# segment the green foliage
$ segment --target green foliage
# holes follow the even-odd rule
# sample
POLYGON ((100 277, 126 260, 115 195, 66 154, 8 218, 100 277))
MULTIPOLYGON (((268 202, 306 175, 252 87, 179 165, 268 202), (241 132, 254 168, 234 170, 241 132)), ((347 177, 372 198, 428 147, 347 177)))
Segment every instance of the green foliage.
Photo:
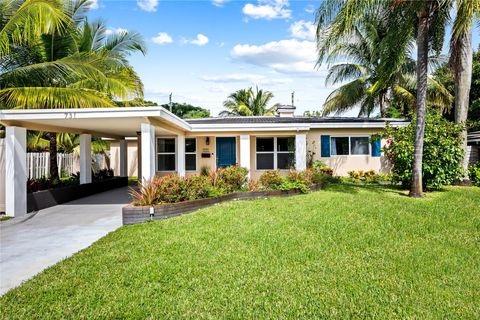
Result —
POLYGON ((387 174, 378 173, 373 170, 363 171, 365 170, 360 170, 356 171, 349 171, 348 173, 349 177, 348 178, 344 178, 341 180, 347 182, 362 183, 372 183, 387 182, 391 181, 391 176, 387 174))
POLYGON ((281 190, 285 191, 294 190, 300 191, 302 193, 308 193, 310 190, 307 185, 299 181, 293 181, 285 180, 283 183, 278 186, 278 189, 281 190))
MULTIPOLYGON (((173 102, 172 105, 172 113, 173 113, 179 117, 184 119, 199 118, 205 118, 210 117, 210 111, 200 107, 191 105, 186 103, 177 103, 173 102)), ((163 104, 162 107, 168 110, 170 110, 170 105, 168 104, 163 104)))
POLYGON ((280 185, 284 182, 284 178, 281 175, 279 171, 275 170, 271 170, 264 172, 260 177, 259 182, 264 188, 271 189, 277 189, 279 185, 280 185))
POLYGON ((469 177, 473 185, 480 187, 480 162, 477 162, 476 164, 469 167, 469 177))
POLYGON ((247 177, 248 171, 246 168, 238 166, 230 166, 219 170, 219 177, 229 191, 233 191, 240 190, 244 187, 247 181, 247 177))
POLYGON ((269 102, 274 96, 272 92, 260 90, 257 87, 255 91, 250 87, 248 88, 239 90, 229 95, 229 97, 224 101, 223 105, 227 110, 220 112, 220 116, 262 116, 273 115, 277 106, 268 107, 269 102))
POLYGON ((192 176, 186 179, 184 195, 185 200, 193 200, 207 198, 211 195, 213 187, 211 182, 208 176, 200 175, 198 176, 192 176))
MULTIPOLYGON (((462 146, 459 135, 462 130, 462 126, 446 120, 436 113, 430 113, 426 116, 425 139, 423 154, 423 176, 424 188, 438 188, 451 183, 461 178, 462 174, 460 163, 463 155, 462 146)), ((396 128, 388 127, 383 135, 389 139, 384 151, 389 160, 393 164, 392 175, 393 182, 401 182, 404 187, 408 187, 411 181, 411 173, 414 154, 415 118, 408 126, 396 128)))
POLYGON ((203 209, 193 214, 120 228, 72 256, 63 260, 23 283, 0 297, 0 319, 108 319, 113 318, 150 319, 319 319, 479 319, 480 279, 480 253, 479 246, 480 192, 478 188, 450 187, 444 191, 427 194, 427 198, 420 200, 398 195, 400 191, 391 187, 343 185, 329 185, 325 190, 296 197, 229 202, 203 209))

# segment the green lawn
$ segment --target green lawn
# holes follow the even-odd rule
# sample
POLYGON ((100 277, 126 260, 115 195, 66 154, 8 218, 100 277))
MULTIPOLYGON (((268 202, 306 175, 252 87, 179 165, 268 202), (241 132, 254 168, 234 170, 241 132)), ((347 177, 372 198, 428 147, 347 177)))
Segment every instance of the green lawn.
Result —
POLYGON ((442 192, 430 193, 426 199, 410 199, 397 190, 374 186, 331 185, 327 190, 289 198, 232 202, 208 208, 193 214, 156 222, 124 227, 110 234, 87 249, 47 270, 0 299, 1 318, 51 319, 56 318, 196 318, 272 318, 418 318, 480 318, 480 188, 450 188, 442 192))

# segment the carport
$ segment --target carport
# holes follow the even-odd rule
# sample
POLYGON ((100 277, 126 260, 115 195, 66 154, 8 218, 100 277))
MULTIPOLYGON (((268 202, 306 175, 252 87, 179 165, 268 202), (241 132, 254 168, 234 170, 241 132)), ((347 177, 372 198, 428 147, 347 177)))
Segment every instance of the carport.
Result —
POLYGON ((50 132, 63 132, 80 134, 80 184, 91 183, 91 135, 119 141, 120 149, 120 176, 127 176, 127 137, 137 137, 138 145, 138 176, 147 180, 151 179, 155 174, 155 135, 176 135, 178 145, 178 166, 177 171, 180 176, 185 176, 184 153, 185 133, 191 129, 188 123, 161 107, 128 107, 120 108, 72 109, 0 110, 0 123, 6 127, 5 138, 5 213, 10 216, 21 216, 27 213, 27 194, 26 185, 27 181, 26 154, 26 136, 27 130, 34 130, 50 132))

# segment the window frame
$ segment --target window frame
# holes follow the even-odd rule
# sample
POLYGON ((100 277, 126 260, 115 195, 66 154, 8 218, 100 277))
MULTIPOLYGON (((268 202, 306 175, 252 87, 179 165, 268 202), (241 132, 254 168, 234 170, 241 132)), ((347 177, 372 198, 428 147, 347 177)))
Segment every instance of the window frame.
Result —
MULTIPOLYGON (((185 137, 185 140, 190 139, 194 139, 195 141, 195 152, 188 152, 185 150, 185 171, 188 172, 197 172, 198 170, 198 137, 185 137), (186 157, 188 153, 190 155, 194 154, 195 156, 195 170, 187 170, 187 161, 186 157)), ((185 148, 186 150, 186 140, 185 142, 185 148)))
MULTIPOLYGON (((295 147, 293 151, 294 152, 286 151, 278 151, 277 140, 277 138, 289 138, 293 137, 295 142, 297 136, 293 135, 287 135, 285 136, 256 136, 255 139, 254 151, 255 151, 254 157, 255 165, 255 171, 260 171, 281 170, 286 171, 290 169, 278 169, 278 161, 277 156, 279 153, 282 154, 286 154, 293 153, 294 157, 296 152, 295 147), (271 169, 258 169, 257 158, 257 154, 273 154, 273 168, 271 169), (269 138, 274 140, 273 143, 274 148, 273 151, 257 151, 257 139, 259 138, 269 138)), ((296 145, 293 146, 296 147, 296 145)))
POLYGON ((156 155, 156 172, 177 172, 178 165, 177 156, 178 145, 177 141, 177 137, 173 136, 159 136, 161 137, 156 137, 156 143, 155 147, 156 155), (160 170, 159 165, 158 156, 161 155, 172 155, 173 153, 175 160, 175 169, 173 170, 160 170), (174 139, 175 145, 175 152, 159 152, 158 149, 158 140, 160 140, 161 139, 174 139))
MULTIPOLYGON (((371 145, 370 141, 371 139, 371 135, 330 135, 330 157, 344 157, 348 156, 349 157, 360 157, 371 156, 371 145), (351 138, 367 138, 369 142, 368 145, 368 153, 366 154, 351 154, 351 138), (337 155, 332 153, 332 138, 348 138, 348 154, 344 155, 337 155)), ((320 142, 320 149, 321 147, 321 140, 320 142)))

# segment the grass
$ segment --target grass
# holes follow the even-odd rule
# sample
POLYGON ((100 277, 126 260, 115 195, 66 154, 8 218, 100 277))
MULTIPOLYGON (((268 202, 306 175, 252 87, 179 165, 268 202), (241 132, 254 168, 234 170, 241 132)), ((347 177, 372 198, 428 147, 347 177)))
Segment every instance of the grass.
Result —
POLYGON ((378 186, 332 185, 327 190, 289 198, 231 202, 204 209, 196 213, 166 220, 120 228, 74 256, 54 266, 0 298, 1 318, 49 319, 62 318, 242 318, 378 318, 382 319, 403 318, 455 318, 480 319, 480 188, 451 187, 442 192, 430 193, 426 199, 410 199, 397 190, 378 186))
POLYGON ((14 217, 12 216, 0 215, 0 221, 5 221, 10 219, 14 217))

